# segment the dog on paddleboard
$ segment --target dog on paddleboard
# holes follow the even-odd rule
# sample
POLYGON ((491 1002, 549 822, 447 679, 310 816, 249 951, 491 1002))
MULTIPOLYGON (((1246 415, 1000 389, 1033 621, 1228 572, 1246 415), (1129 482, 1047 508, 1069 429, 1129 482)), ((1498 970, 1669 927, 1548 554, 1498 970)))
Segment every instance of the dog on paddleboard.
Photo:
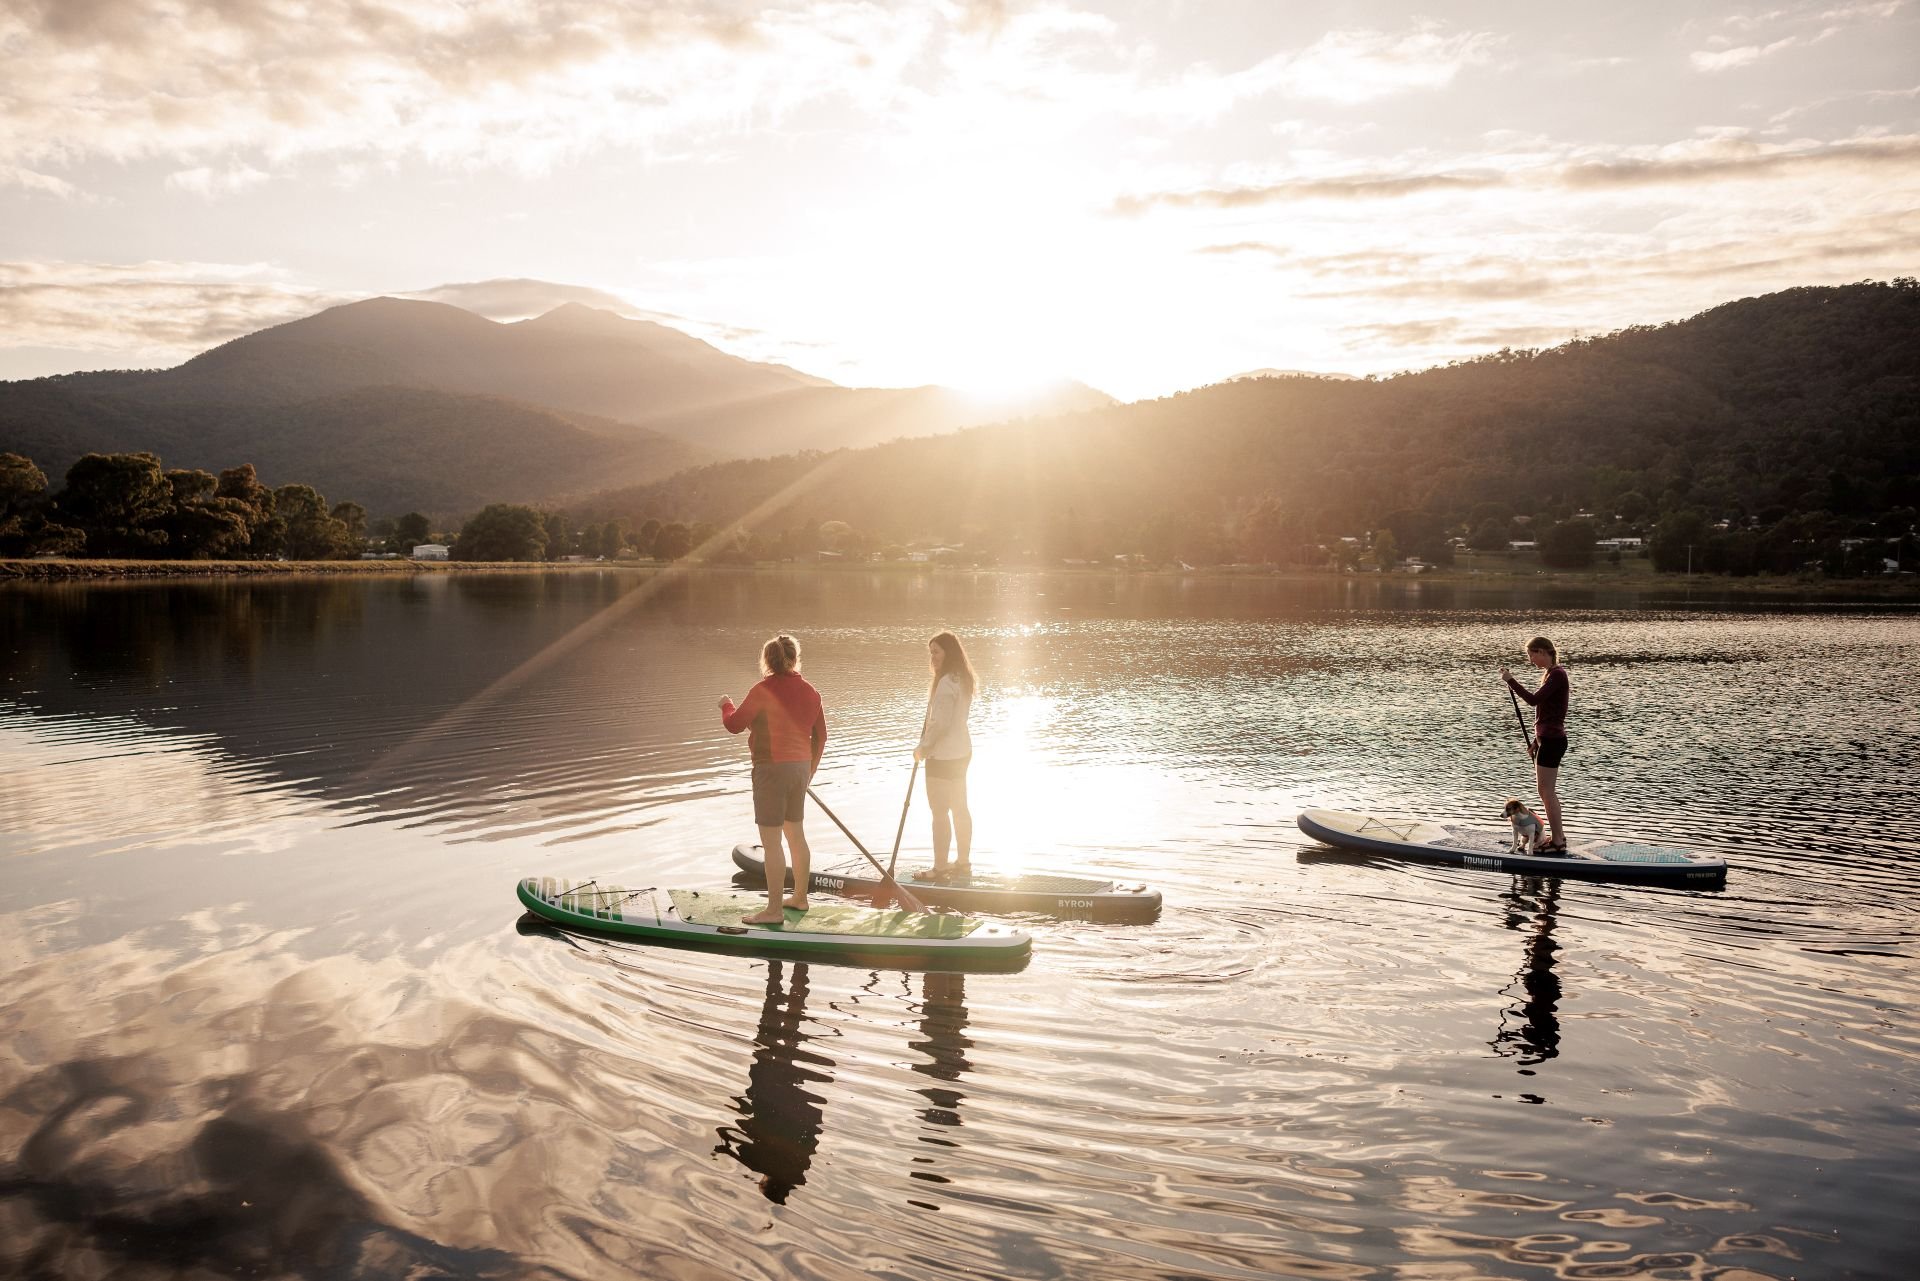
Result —
POLYGON ((1545 827, 1538 815, 1518 799, 1508 799, 1503 811, 1513 828, 1512 853, 1541 854, 1545 841, 1545 827))

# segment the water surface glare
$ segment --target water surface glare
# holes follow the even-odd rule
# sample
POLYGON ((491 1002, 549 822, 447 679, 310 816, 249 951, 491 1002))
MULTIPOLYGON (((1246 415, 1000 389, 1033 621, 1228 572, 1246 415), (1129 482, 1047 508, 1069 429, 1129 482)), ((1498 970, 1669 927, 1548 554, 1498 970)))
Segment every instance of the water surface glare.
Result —
MULTIPOLYGON (((1919 615, 1907 608, 1813 608, 1366 583, 1059 576, 708 572, 34 587, 0 589, 0 951, 11 979, 0 1020, 0 1275, 156 1277, 1881 1278, 1908 1275, 1920 1173, 1912 1148, 1920 1111, 1920 781, 1919 615), (746 690, 764 636, 794 630, 830 717, 820 790, 869 845, 890 845, 925 695, 924 640, 947 626, 966 639, 984 682, 974 719, 976 860, 1006 870, 1101 870, 1159 886, 1168 906, 1150 926, 1025 919, 1036 953, 1019 974, 938 974, 666 950, 559 933, 522 918, 511 889, 523 874, 600 875, 641 886, 724 886, 730 845, 752 837, 743 743, 719 730, 715 702, 746 690), (1308 804, 1497 823, 1531 775, 1494 669, 1542 630, 1564 646, 1574 675, 1574 745, 1562 777, 1571 829, 1695 846, 1734 865, 1721 892, 1564 883, 1344 856, 1302 838, 1292 820, 1308 804)), ((925 807, 915 803, 902 862, 928 861, 925 807)), ((846 842, 811 815, 818 857, 847 864, 846 842)))

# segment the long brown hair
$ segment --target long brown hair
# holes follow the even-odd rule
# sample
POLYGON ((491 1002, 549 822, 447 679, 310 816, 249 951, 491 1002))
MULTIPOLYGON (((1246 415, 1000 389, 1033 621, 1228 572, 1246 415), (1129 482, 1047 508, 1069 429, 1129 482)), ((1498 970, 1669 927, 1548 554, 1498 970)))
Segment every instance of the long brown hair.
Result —
POLYGON ((941 646, 943 657, 940 669, 934 673, 930 682, 929 693, 930 700, 940 680, 949 675, 957 676, 966 692, 971 698, 976 688, 976 677, 958 637, 949 631, 944 631, 929 639, 931 643, 941 646))
POLYGON ((1529 652, 1544 652, 1548 654, 1551 664, 1557 664, 1559 660, 1556 648, 1552 641, 1544 636, 1537 636, 1528 643, 1527 648, 1529 652))
POLYGON ((782 633, 768 640, 763 647, 761 658, 761 669, 765 675, 770 676, 797 673, 800 668, 800 645, 792 635, 782 633))

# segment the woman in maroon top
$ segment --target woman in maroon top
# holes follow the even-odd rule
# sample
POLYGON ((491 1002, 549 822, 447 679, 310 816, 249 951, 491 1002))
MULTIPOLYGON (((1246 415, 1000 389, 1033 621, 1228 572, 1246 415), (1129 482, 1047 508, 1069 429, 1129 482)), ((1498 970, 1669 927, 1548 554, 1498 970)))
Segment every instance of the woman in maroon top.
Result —
POLYGON ((800 675, 800 649, 793 636, 781 634, 766 642, 761 655, 762 680, 752 687, 737 709, 729 697, 719 701, 724 727, 734 735, 750 729, 749 742, 753 763, 752 791, 756 820, 764 853, 768 903, 763 911, 741 919, 747 924, 776 924, 783 921, 783 907, 807 909, 811 851, 802 828, 807 788, 823 754, 826 730, 821 699, 814 687, 800 675), (792 851, 794 895, 785 898, 786 863, 782 850, 783 833, 792 851))
POLYGON ((1557 662, 1557 650, 1549 639, 1541 635, 1530 641, 1527 650, 1528 662, 1545 672, 1538 687, 1530 691, 1519 683, 1503 665, 1499 670, 1511 690, 1537 710, 1533 748, 1538 788, 1547 813, 1550 839, 1543 852, 1563 853, 1568 849, 1557 788, 1557 774, 1568 748, 1566 723, 1570 699, 1570 682, 1566 669, 1557 662))

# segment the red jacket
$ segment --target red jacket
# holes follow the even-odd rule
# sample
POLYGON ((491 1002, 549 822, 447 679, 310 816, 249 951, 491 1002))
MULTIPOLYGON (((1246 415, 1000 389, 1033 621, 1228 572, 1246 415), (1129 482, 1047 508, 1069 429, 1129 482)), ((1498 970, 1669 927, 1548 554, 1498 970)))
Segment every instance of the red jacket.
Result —
POLYGON ((816 689, 797 672, 766 677, 752 687, 737 709, 729 698, 721 707, 724 728, 734 735, 751 728, 750 749, 754 763, 810 761, 816 769, 825 748, 826 729, 821 698, 816 689))

